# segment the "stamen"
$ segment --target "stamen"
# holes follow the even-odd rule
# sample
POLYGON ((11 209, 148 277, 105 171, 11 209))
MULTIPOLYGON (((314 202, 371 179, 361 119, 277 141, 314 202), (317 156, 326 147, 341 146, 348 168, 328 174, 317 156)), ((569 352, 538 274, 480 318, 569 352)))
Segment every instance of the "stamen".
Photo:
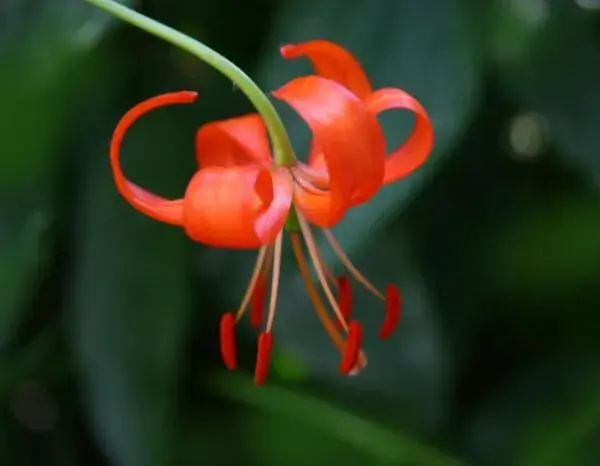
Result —
POLYGON ((348 374, 350 376, 355 376, 359 374, 364 370, 368 363, 364 352, 361 350, 359 353, 357 362, 356 364, 348 374))
POLYGON ((272 263, 273 255, 273 248, 269 247, 267 251, 263 266, 261 272, 258 277, 255 287, 252 293, 250 305, 251 306, 250 317, 251 324, 255 329, 261 326, 262 321, 267 289, 267 278, 269 275, 272 263))
POLYGON ((270 357, 272 346, 272 333, 267 331, 260 334, 258 341, 258 347, 254 379, 256 386, 262 385, 266 380, 268 375, 270 362, 270 357))
POLYGON ((336 347, 341 351, 343 350, 344 342, 343 338, 337 330, 335 325, 327 313, 325 306, 312 282, 308 265, 303 253, 300 238, 297 233, 290 233, 290 237, 294 254, 300 271, 300 274, 310 299, 313 305, 317 315, 327 333, 336 347))
POLYGON ((394 285, 388 285, 386 292, 386 314, 379 333, 380 339, 385 339, 389 338, 399 322, 401 311, 401 300, 398 288, 394 285))
POLYGON ((266 254, 266 253, 269 248, 268 246, 264 246, 259 249, 258 256, 253 270, 252 275, 247 288, 241 304, 237 311, 235 321, 236 323, 240 320, 244 313, 252 296, 262 269, 266 254))
POLYGON ((325 236, 336 254, 342 263, 355 279, 356 281, 360 283, 374 295, 383 301, 386 299, 382 293, 365 277, 360 272, 353 264, 348 257, 339 243, 330 230, 323 229, 325 236))
POLYGON ((332 286, 338 287, 338 278, 333 274, 332 270, 328 267, 326 263, 323 259, 321 253, 317 248, 316 250, 319 261, 322 265, 325 274, 327 278, 332 286))
POLYGON ((237 369, 237 357, 236 353, 235 330, 234 328, 235 324, 235 320, 232 313, 227 313, 222 316, 220 324, 220 341, 221 353, 224 363, 228 369, 233 370, 237 369))
POLYGON ((298 172, 300 178, 302 178, 312 185, 314 187, 319 190, 324 191, 329 191, 329 177, 323 174, 323 172, 312 168, 308 165, 300 163, 294 167, 294 171, 298 172))
MULTIPOLYGON (((316 313, 327 333, 338 350, 342 353, 345 348, 345 343, 341 335, 336 329, 335 325, 327 313, 325 306, 314 285, 311 278, 308 264, 304 256, 299 235, 291 232, 290 237, 292 243, 292 247, 300 272, 303 282, 316 313)), ((355 375, 361 372, 366 366, 368 362, 364 351, 359 350, 358 361, 348 374, 355 375)))
POLYGON ((252 327, 259 328, 262 320, 267 288, 266 283, 266 275, 261 273, 258 278, 256 285, 252 294, 251 303, 251 308, 250 319, 252 327))
POLYGON ((295 169, 290 171, 292 175, 294 182, 301 188, 311 194, 318 195, 323 195, 327 192, 315 186, 300 173, 295 169))
POLYGON ((348 327, 338 305, 330 287, 326 279, 321 262, 320 263, 318 252, 315 241, 309 226, 302 216, 298 214, 298 219, 301 230, 304 236, 305 241, 320 283, 325 293, 332 308, 343 328, 347 331, 348 327))
MULTIPOLYGON (((348 322, 351 313, 352 307, 352 291, 349 279, 345 276, 341 276, 337 278, 338 297, 338 301, 341 313, 344 317, 345 321, 348 322)), ((341 322, 336 322, 336 326, 340 329, 342 328, 341 322)))
POLYGON ((271 332, 276 310, 277 298, 279 285, 281 262, 283 233, 279 233, 276 240, 275 240, 273 256, 273 268, 270 299, 266 329, 266 333, 271 332))
POLYGON ((357 321, 352 321, 349 326, 348 331, 348 335, 343 354, 342 360, 340 364, 340 371, 344 374, 349 374, 357 365, 360 349, 362 342, 362 337, 363 333, 361 324, 357 321))

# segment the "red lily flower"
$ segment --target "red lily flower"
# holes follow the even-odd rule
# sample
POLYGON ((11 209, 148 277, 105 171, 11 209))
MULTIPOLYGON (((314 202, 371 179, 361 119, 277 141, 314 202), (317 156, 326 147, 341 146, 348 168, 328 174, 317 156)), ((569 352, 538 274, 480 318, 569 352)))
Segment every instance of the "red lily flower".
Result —
POLYGON ((259 336, 255 383, 262 384, 267 376, 279 282, 284 224, 291 214, 300 227, 290 233, 292 247, 303 281, 318 317, 334 344, 342 354, 340 369, 345 374, 358 373, 366 364, 366 357, 361 348, 362 328, 358 320, 350 320, 352 298, 348 278, 335 278, 322 259, 309 224, 321 227, 327 240, 350 276, 385 303, 386 313, 380 332, 381 339, 389 338, 400 317, 400 295, 395 285, 388 285, 384 294, 371 284, 355 267, 328 228, 340 221, 348 209, 369 200, 382 186, 404 177, 419 167, 429 155, 433 142, 432 126, 425 110, 414 98, 399 89, 387 88, 374 91, 360 65, 348 51, 330 42, 319 40, 280 48, 284 58, 309 57, 317 74, 294 79, 273 93, 275 97, 289 104, 306 122, 314 135, 307 164, 297 161, 293 166, 278 166, 273 163, 265 126, 260 116, 253 114, 206 124, 196 134, 196 156, 200 167, 191 180, 182 199, 168 200, 150 193, 126 179, 119 165, 119 150, 126 130, 144 113, 164 105, 193 102, 198 94, 187 91, 164 94, 139 103, 121 119, 113 135, 110 157, 116 185, 123 197, 139 211, 159 221, 183 227, 191 239, 213 247, 258 249, 258 257, 246 293, 236 314, 226 313, 221 320, 221 345, 224 362, 230 370, 237 367, 234 334, 234 326, 250 306, 251 324, 261 326, 268 279, 272 281, 265 329, 259 336), (385 139, 376 115, 388 109, 408 109, 416 115, 415 126, 407 141, 386 157, 385 139), (320 286, 333 313, 333 319, 311 279, 303 242, 317 274, 320 286))

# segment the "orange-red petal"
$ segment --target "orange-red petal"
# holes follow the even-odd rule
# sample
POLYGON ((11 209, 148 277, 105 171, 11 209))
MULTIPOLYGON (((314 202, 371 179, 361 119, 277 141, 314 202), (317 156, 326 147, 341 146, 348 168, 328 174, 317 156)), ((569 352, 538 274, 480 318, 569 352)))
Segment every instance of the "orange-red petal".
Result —
POLYGON ((317 74, 323 77, 337 82, 348 89, 361 99, 364 99, 373 91, 366 75, 360 64, 350 52, 337 44, 324 40, 315 40, 297 44, 284 45, 280 49, 282 56, 287 59, 294 59, 305 55, 310 61, 317 74))
POLYGON ((310 76, 294 79, 273 93, 275 97, 284 101, 297 111, 306 122, 312 131, 315 143, 323 151, 329 177, 329 190, 323 193, 310 193, 297 186, 294 193, 295 203, 309 221, 321 227, 330 226, 338 222, 354 199, 364 202, 374 195, 381 185, 383 180, 385 157, 385 142, 383 133, 374 113, 368 110, 363 101, 343 86, 331 80, 316 76, 310 76))
POLYGON ((189 236, 194 240, 213 247, 234 248, 255 248, 272 242, 283 227, 288 215, 292 200, 292 181, 288 170, 270 171, 258 166, 235 166, 233 167, 211 167, 199 170, 189 183, 184 201, 184 227, 189 236))
POLYGON ((416 118, 413 130, 408 139, 391 153, 386 159, 385 166, 384 184, 389 184, 406 176, 420 167, 427 159, 433 147, 433 129, 432 124, 426 111, 416 99, 402 90, 394 88, 384 88, 376 91, 367 98, 366 105, 375 115, 384 111, 394 109, 407 109, 413 112, 416 118))
POLYGON ((255 113, 243 116, 215 122, 208 123, 200 127, 196 135, 196 156, 198 164, 202 168, 213 166, 227 167, 227 166, 256 164, 265 167, 271 166, 272 162, 266 128, 260 116, 255 113))
POLYGON ((179 91, 155 96, 140 103, 128 111, 120 120, 113 134, 110 145, 110 161, 116 186, 119 192, 135 209, 156 220, 175 225, 182 225, 183 200, 168 200, 149 192, 126 179, 120 165, 120 149, 126 132, 141 116, 150 111, 160 107, 176 104, 193 103, 197 97, 197 93, 190 91, 179 91))

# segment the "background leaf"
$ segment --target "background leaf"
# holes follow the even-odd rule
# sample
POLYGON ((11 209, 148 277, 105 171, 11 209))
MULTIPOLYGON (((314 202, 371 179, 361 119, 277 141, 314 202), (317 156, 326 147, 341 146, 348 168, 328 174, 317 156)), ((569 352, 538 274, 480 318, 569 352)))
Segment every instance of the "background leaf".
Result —
MULTIPOLYGON (((382 190, 373 202, 351 212, 334 231, 354 262, 380 288, 392 281, 400 286, 404 303, 402 325, 387 342, 377 340, 384 305, 355 285, 355 315, 364 322, 369 366, 359 377, 345 378, 337 372, 339 357, 314 316, 286 243, 270 377, 265 387, 253 387, 257 334, 243 318, 236 330, 240 373, 223 372, 218 335, 219 317, 239 305, 257 251, 220 251, 191 243, 179 229, 155 223, 136 212, 116 193, 107 157, 110 135, 119 117, 134 104, 157 93, 188 88, 201 93, 197 104, 154 112, 140 120, 127 136, 123 150, 123 169, 133 181, 167 197, 181 197, 194 170, 194 133, 200 124, 253 111, 246 97, 222 76, 186 53, 130 27, 79 0, 5 0, 0 3, 0 135, 3 143, 0 161, 0 463, 4 466, 104 466, 332 464, 595 466, 600 455, 598 435, 599 270, 598 240, 597 73, 600 4, 589 0, 397 1, 288 0, 136 2, 135 8, 198 39, 227 56, 269 91, 310 70, 306 60, 284 61, 277 52, 280 44, 321 37, 334 40, 356 53, 376 87, 399 86, 418 97, 433 118, 436 146, 427 164, 414 175, 382 190)), ((412 117, 399 111, 380 116, 391 148, 401 142, 411 129, 412 117)), ((277 102, 299 155, 306 152, 310 132, 291 109, 277 102)), ((322 254, 337 274, 343 272, 327 246, 322 254)))
MULTIPOLYGON (((108 456, 117 464, 128 466, 167 465, 174 452, 174 440, 178 435, 175 421, 176 399, 176 379, 183 338, 190 307, 190 290, 185 267, 186 248, 184 236, 180 231, 154 223, 134 213, 114 189, 105 153, 94 152, 81 179, 81 193, 77 210, 79 220, 75 248, 78 258, 74 265, 71 284, 70 331, 78 369, 81 374, 92 421, 108 456), (140 267, 138 255, 153 259, 153 267, 140 267)), ((146 134, 171 134, 163 143, 140 135, 139 126, 133 129, 123 149, 127 156, 127 165, 143 179, 168 191, 181 181, 186 165, 172 160, 167 164, 162 156, 177 146, 184 154, 187 144, 176 145, 169 139, 177 139, 177 112, 183 109, 167 110, 145 118, 146 134)), ((103 137, 109 132, 104 126, 103 137)))
MULTIPOLYGON (((565 161, 579 167, 588 177, 588 182, 597 184, 600 173, 600 162, 597 145, 597 128, 600 123, 600 91, 595 84, 600 80, 600 44, 597 33, 597 21, 593 14, 577 6, 576 2, 555 0, 544 2, 545 6, 536 19, 532 19, 535 23, 535 31, 523 52, 523 59, 513 62, 501 71, 506 75, 508 92, 524 109, 537 111, 547 119, 557 145, 565 156, 565 161)), ((497 2, 505 8, 510 8, 510 2, 497 2)))
POLYGON ((599 373, 592 358, 573 352, 559 355, 554 359, 542 362, 525 374, 519 374, 512 383, 487 401, 471 425, 470 446, 475 460, 491 465, 511 463, 521 465, 551 466, 566 465, 594 465, 598 459, 587 455, 595 450, 590 448, 597 436, 600 419, 597 386, 599 373))
POLYGON ((5 156, 0 157, 0 265, 3 278, 0 282, 0 350, 9 342, 17 326, 31 290, 38 287, 50 254, 52 238, 47 232, 55 220, 55 209, 63 180, 60 168, 67 154, 61 151, 57 157, 56 152, 67 135, 74 111, 94 78, 95 64, 88 54, 110 25, 111 19, 77 0, 67 0, 59 10, 53 2, 19 2, 0 7, 0 50, 0 90, 4 111, 0 112, 0 128, 5 156))

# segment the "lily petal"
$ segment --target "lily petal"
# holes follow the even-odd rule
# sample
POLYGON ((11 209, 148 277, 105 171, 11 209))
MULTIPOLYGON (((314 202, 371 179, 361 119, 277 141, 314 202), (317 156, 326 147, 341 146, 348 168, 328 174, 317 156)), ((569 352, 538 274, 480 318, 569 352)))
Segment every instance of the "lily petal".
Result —
POLYGON ((197 93, 190 91, 180 91, 156 96, 146 100, 133 107, 120 120, 113 134, 110 145, 110 161, 116 186, 119 192, 135 209, 156 220, 170 224, 177 225, 182 225, 183 205, 183 200, 168 200, 149 192, 126 179, 120 165, 120 150, 124 136, 127 131, 139 117, 150 111, 160 107, 175 104, 193 103, 197 97, 197 93))
POLYGON ((395 88, 385 88, 376 91, 366 99, 366 106, 376 115, 386 110, 397 109, 407 109, 415 113, 415 124, 413 130, 408 139, 391 153, 385 160, 385 169, 384 184, 389 184, 406 176, 420 167, 427 159, 433 147, 433 129, 431 121, 426 111, 416 99, 402 90, 395 88))
POLYGON ((196 136, 196 157, 200 168, 215 166, 227 167, 227 166, 256 164, 265 167, 272 165, 269 142, 267 136, 266 128, 260 116, 256 114, 249 114, 243 116, 205 124, 198 129, 196 136))
POLYGON ((272 242, 283 227, 288 215, 293 195, 292 179, 288 171, 284 169, 272 172, 259 166, 248 166, 210 167, 197 171, 188 186, 184 202, 184 227, 188 235, 194 240, 209 246, 236 249, 252 249, 272 242))
POLYGON ((316 73, 321 76, 335 81, 342 85, 348 89, 361 99, 365 99, 373 91, 366 75, 360 64, 356 59, 349 51, 334 43, 324 40, 315 40, 297 44, 285 45, 280 48, 280 52, 285 59, 294 59, 305 55, 311 62, 316 73))
POLYGON ((309 76, 294 79, 273 93, 275 97, 284 101, 294 108, 307 123, 312 131, 315 143, 323 153, 325 158, 329 177, 329 190, 318 194, 302 194, 303 190, 296 190, 296 203, 308 220, 319 226, 331 226, 342 218, 352 200, 364 202, 374 195, 381 186, 383 181, 385 157, 385 142, 383 133, 375 115, 369 111, 362 100, 337 82, 317 76, 309 76))

